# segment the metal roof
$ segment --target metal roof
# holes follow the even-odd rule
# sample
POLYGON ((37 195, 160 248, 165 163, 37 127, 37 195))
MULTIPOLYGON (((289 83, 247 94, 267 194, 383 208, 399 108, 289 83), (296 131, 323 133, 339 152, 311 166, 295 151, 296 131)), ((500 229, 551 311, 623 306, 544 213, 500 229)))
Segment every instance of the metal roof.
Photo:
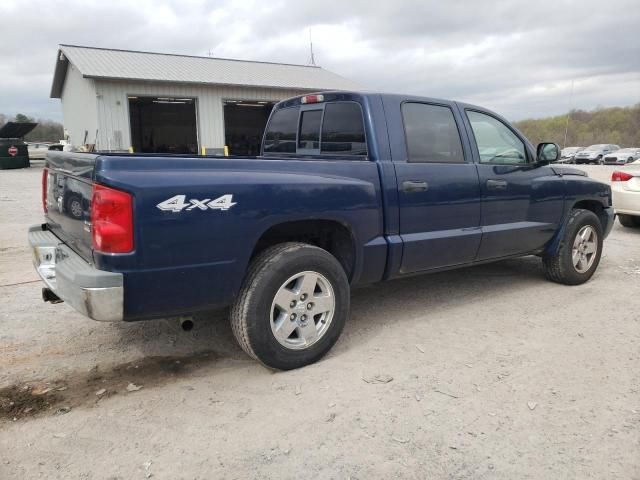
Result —
POLYGON ((358 84, 317 66, 309 66, 205 57, 76 46, 70 45, 60 45, 57 57, 50 98, 60 98, 65 80, 68 63, 72 63, 85 78, 142 81, 149 81, 241 86, 311 90, 344 90, 360 88, 358 84))

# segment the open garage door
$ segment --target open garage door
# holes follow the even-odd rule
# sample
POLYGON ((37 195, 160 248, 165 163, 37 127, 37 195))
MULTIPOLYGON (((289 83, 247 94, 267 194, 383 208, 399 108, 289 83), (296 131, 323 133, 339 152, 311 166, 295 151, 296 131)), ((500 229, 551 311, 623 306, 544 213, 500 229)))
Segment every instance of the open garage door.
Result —
POLYGON ((129 96, 129 108, 132 146, 135 152, 150 153, 198 154, 198 146, 195 99, 189 98, 147 97, 139 97, 129 96))
POLYGON ((274 102, 261 101, 226 100, 224 106, 225 144, 228 146, 230 155, 259 155, 262 137, 270 113, 274 105, 274 102))

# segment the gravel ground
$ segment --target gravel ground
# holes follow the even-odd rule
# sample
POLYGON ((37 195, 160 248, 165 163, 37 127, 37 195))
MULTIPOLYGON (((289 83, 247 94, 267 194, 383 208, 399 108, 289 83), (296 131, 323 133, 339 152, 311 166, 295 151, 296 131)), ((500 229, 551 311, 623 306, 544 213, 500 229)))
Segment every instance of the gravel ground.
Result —
MULTIPOLYGON (((616 226, 607 241, 599 270, 591 281, 577 288, 557 285, 544 280, 539 259, 533 257, 397 281, 355 290, 351 317, 339 342, 323 361, 298 371, 273 373, 249 360, 235 344, 225 317, 220 312, 198 322, 192 333, 177 332, 174 324, 160 321, 121 325, 88 321, 66 305, 43 304, 26 243, 26 227, 41 221, 40 168, 0 172, 0 396, 15 402, 0 419, 0 479, 50 478, 117 479, 293 478, 351 479, 390 478, 573 478, 640 479, 640 232, 616 226)), ((592 176, 607 180, 610 167, 584 167, 592 176)))

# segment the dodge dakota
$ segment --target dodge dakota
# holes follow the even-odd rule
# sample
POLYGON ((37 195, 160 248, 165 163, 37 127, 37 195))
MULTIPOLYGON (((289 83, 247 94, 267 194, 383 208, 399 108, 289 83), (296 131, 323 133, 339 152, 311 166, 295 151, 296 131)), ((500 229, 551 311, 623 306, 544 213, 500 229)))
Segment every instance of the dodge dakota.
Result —
POLYGON ((502 117, 486 109, 457 102, 422 97, 356 92, 324 92, 285 100, 276 105, 267 124, 259 157, 237 157, 49 152, 42 178, 45 223, 31 227, 28 236, 37 270, 45 284, 42 298, 53 303, 64 301, 91 319, 107 321, 129 321, 190 315, 228 306, 233 333, 247 354, 273 369, 295 369, 320 359, 336 342, 350 313, 350 289, 357 285, 529 255, 539 255, 548 279, 572 286, 591 279, 601 258, 603 241, 613 226, 610 187, 577 170, 552 164, 561 153, 554 143, 532 144, 502 117))

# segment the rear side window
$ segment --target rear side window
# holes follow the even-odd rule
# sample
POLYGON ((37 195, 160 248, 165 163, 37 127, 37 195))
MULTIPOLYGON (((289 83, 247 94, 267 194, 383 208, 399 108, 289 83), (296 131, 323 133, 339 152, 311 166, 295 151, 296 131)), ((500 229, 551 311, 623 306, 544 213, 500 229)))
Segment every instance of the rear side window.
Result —
POLYGON ((310 154, 314 155, 325 154, 344 156, 367 156, 366 141, 362 111, 358 103, 348 102, 320 103, 304 108, 294 107, 277 110, 272 116, 265 133, 264 153, 287 153, 310 154))
POLYGON ((279 110, 274 113, 269 123, 268 128, 265 134, 264 151, 278 153, 296 153, 296 136, 298 121, 298 108, 293 107, 279 110))
POLYGON ((453 114, 450 108, 443 106, 418 103, 405 103, 402 107, 402 112, 406 138, 408 158, 408 162, 427 163, 464 163, 464 158, 460 136, 453 114))
POLYGON ((332 103, 325 106, 322 130, 322 144, 321 149, 322 153, 327 153, 349 155, 366 155, 367 153, 363 121, 361 109, 359 105, 355 103, 332 103))

